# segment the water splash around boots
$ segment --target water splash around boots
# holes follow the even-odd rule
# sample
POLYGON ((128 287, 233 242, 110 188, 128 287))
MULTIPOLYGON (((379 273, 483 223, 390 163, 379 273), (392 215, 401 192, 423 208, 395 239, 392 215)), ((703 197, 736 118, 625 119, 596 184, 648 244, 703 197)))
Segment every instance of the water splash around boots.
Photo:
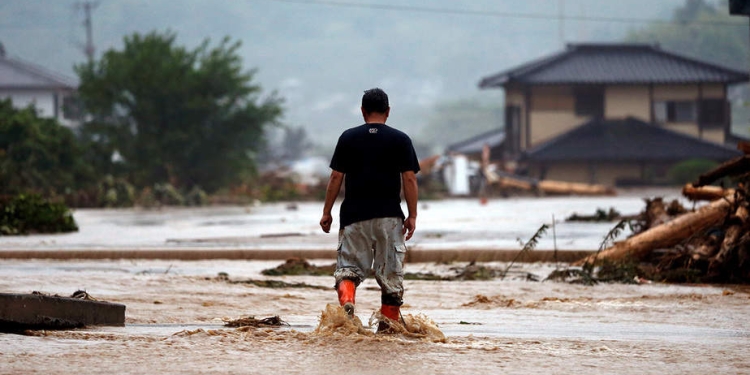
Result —
POLYGON ((402 321, 395 321, 383 316, 379 311, 373 312, 366 327, 357 316, 350 318, 342 307, 334 304, 327 304, 325 310, 322 311, 319 324, 313 333, 317 335, 341 335, 346 336, 359 335, 371 337, 387 337, 413 339, 445 343, 446 339, 433 320, 423 314, 412 315, 406 314, 402 316, 402 321), (386 322, 390 328, 387 333, 375 333, 374 327, 381 321, 386 322))

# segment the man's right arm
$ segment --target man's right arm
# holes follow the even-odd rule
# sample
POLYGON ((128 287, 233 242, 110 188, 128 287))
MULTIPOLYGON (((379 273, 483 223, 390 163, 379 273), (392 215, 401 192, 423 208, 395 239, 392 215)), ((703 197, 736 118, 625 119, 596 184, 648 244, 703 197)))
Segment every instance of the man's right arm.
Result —
POLYGON ((344 177, 344 173, 334 170, 332 170, 327 187, 325 200, 322 217, 320 221, 320 226, 325 233, 329 233, 332 222, 333 221, 331 212, 334 203, 339 193, 342 182, 344 177))

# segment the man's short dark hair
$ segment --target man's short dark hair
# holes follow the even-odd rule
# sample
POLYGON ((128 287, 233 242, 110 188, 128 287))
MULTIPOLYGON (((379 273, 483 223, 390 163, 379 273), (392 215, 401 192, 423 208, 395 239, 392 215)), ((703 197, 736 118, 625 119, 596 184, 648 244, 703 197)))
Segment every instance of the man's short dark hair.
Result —
POLYGON ((365 91, 363 96, 361 105, 365 112, 370 113, 384 113, 388 110, 389 106, 388 96, 382 89, 378 88, 374 88, 365 91))

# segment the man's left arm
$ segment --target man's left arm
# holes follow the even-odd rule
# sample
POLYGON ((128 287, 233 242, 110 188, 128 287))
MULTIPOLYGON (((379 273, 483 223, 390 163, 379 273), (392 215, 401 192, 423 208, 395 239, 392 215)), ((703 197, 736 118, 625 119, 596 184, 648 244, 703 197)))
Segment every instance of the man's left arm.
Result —
POLYGON ((409 240, 412 236, 416 228, 417 209, 418 191, 418 186, 415 172, 410 170, 401 173, 404 195, 407 205, 408 215, 404 222, 404 232, 406 235, 405 240, 409 240))

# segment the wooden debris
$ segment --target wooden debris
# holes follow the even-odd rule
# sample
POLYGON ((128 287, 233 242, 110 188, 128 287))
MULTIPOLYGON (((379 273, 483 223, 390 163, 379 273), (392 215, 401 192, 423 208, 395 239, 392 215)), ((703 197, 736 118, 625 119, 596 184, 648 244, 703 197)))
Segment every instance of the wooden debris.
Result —
POLYGON ((617 221, 622 219, 622 215, 616 210, 611 206, 608 211, 599 207, 593 215, 579 215, 578 213, 574 213, 565 219, 566 222, 612 222, 617 221))
MULTIPOLYGON (((634 230, 634 234, 626 240, 618 242, 598 253, 580 260, 574 265, 599 265, 614 264, 616 268, 631 267, 636 278, 662 281, 693 282, 750 283, 750 154, 726 162, 699 177, 698 181, 683 188, 683 194, 693 201, 706 200, 711 202, 694 211, 680 213, 679 207, 668 207, 666 214, 659 208, 652 210, 648 208, 642 230, 634 230), (737 186, 730 189, 706 185, 723 178, 729 178, 737 186)), ((737 147, 745 152, 750 149, 750 145, 741 145, 737 147)))
POLYGON ((747 208, 743 206, 739 206, 736 211, 734 216, 730 217, 727 221, 730 223, 726 231, 720 248, 713 261, 719 263, 724 263, 731 250, 735 248, 740 237, 746 230, 746 225, 748 217, 748 212, 747 208))
POLYGON ((571 182, 548 180, 540 180, 514 175, 507 173, 498 173, 487 168, 484 172, 489 184, 497 186, 501 188, 519 190, 544 195, 584 195, 588 196, 615 195, 616 193, 614 189, 610 187, 598 184, 590 184, 571 182))
POLYGON ((224 326, 229 327, 235 327, 239 328, 244 327, 276 327, 286 325, 288 325, 288 323, 284 321, 278 316, 274 316, 261 319, 257 319, 253 316, 249 316, 225 322, 224 326))
POLYGON ((573 264, 580 265, 590 262, 596 262, 603 259, 614 261, 631 260, 636 261, 642 259, 654 249, 673 247, 692 235, 718 223, 727 213, 734 201, 734 196, 729 196, 724 199, 715 201, 697 211, 682 215, 671 221, 653 227, 624 241, 618 242, 611 247, 597 254, 592 255, 573 264))
POLYGON ((427 175, 431 174, 437 163, 437 162, 441 157, 441 155, 433 155, 433 156, 423 159, 419 161, 420 171, 421 171, 423 175, 427 175))
POLYGON ((546 180, 540 180, 536 187, 542 193, 546 195, 568 195, 570 194, 575 195, 615 195, 614 189, 603 185, 595 184, 589 184, 569 182, 546 180))
POLYGON ((711 201, 719 199, 727 195, 731 195, 734 193, 734 189, 727 189, 717 186, 705 186, 697 187, 690 183, 688 183, 683 187, 682 192, 683 196, 684 196, 692 201, 711 201))
POLYGON ((745 155, 730 160, 720 165, 716 168, 700 176, 696 182, 692 185, 699 187, 707 185, 727 176, 739 176, 750 172, 750 155, 745 155))

